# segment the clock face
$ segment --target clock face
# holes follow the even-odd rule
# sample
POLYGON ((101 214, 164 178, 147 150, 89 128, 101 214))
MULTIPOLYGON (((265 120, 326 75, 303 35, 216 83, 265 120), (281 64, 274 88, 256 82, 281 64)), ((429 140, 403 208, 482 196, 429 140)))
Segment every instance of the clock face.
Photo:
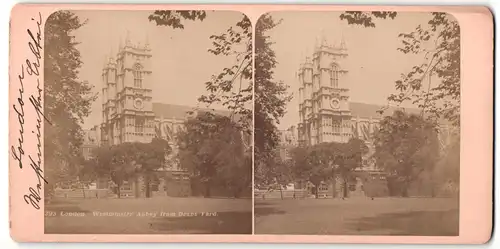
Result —
POLYGON ((134 100, 134 107, 137 109, 141 110, 143 107, 143 101, 140 99, 138 98, 134 100))
POLYGON ((331 103, 331 107, 335 109, 339 109, 340 108, 340 104, 339 100, 334 98, 333 100, 332 98, 330 105, 331 103))

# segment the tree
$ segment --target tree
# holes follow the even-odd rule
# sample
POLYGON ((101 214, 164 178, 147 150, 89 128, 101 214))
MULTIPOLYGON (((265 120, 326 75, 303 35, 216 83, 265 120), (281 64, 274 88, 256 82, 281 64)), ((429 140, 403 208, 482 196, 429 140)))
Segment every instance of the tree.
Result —
MULTIPOLYGON (((227 29, 225 33, 218 35, 212 35, 209 37, 213 42, 213 47, 207 51, 217 56, 231 56, 235 57, 236 61, 234 65, 222 69, 220 73, 213 75, 211 80, 205 83, 207 93, 199 97, 199 102, 209 105, 219 103, 231 110, 232 115, 240 117, 240 121, 248 133, 252 131, 251 122, 252 118, 253 76, 252 54, 253 50, 252 43, 252 27, 250 21, 244 14, 241 20, 227 29)), ((175 29, 184 29, 183 19, 193 21, 197 20, 202 21, 207 17, 207 12, 203 11, 183 11, 157 10, 149 16, 149 20, 154 22, 159 26, 166 26, 175 29)))
POLYGON ((85 24, 73 13, 69 11, 57 11, 49 16, 45 24, 44 53, 44 114, 47 119, 44 124, 44 141, 45 169, 45 177, 50 184, 47 187, 45 193, 50 194, 52 187, 60 182, 71 179, 79 171, 74 167, 81 164, 81 147, 83 140, 83 134, 81 126, 84 117, 90 115, 91 103, 96 99, 97 95, 92 95, 92 87, 88 82, 79 80, 78 75, 82 63, 80 53, 76 46, 78 42, 74 40, 73 32, 85 24))
POLYGON ((401 179, 403 184, 401 187, 403 197, 407 197, 409 185, 420 176, 423 171, 432 172, 439 156, 439 144, 437 134, 436 124, 426 120, 417 115, 411 114, 407 114, 402 111, 395 111, 392 116, 388 116, 380 121, 380 128, 374 135, 375 152, 373 156, 376 161, 378 166, 390 174, 401 179))
POLYGON ((82 189, 83 197, 86 198, 85 193, 85 188, 87 187, 93 182, 97 181, 99 178, 97 173, 94 167, 94 163, 93 163, 92 159, 87 160, 83 159, 82 162, 81 166, 77 175, 78 176, 78 180, 80 184, 82 189))
POLYGON ((119 199, 122 196, 120 191, 124 182, 133 178, 136 173, 137 166, 133 160, 133 147, 131 143, 123 143, 123 144, 112 146, 104 146, 96 148, 93 153, 93 157, 86 166, 90 168, 88 171, 94 172, 98 178, 102 178, 109 179, 116 184, 117 188, 116 193, 119 199))
POLYGON ((309 181, 315 185, 316 189, 316 199, 318 196, 318 189, 321 183, 330 179, 335 180, 336 172, 335 164, 340 153, 337 143, 323 143, 312 146, 312 147, 308 157, 308 164, 312 166, 309 173, 310 174, 309 181))
MULTIPOLYGON (((442 118, 446 119, 456 126, 460 126, 460 30, 458 22, 451 15, 441 12, 433 12, 432 17, 426 25, 418 25, 413 32, 399 34, 403 46, 397 49, 406 54, 418 54, 423 56, 423 62, 414 66, 410 72, 401 75, 401 79, 395 82, 396 94, 389 95, 388 100, 397 104, 409 101, 422 109, 422 115, 427 114, 427 118, 438 120, 442 118), (433 74, 438 77, 439 81, 433 84, 430 79, 433 74), (428 79, 428 85, 425 87, 426 79, 428 79)), ((385 19, 389 18, 393 19, 397 16, 396 12, 347 12, 339 16, 341 20, 347 20, 348 24, 361 25, 368 27, 376 27, 372 19, 379 18, 385 19)))
POLYGON ((210 112, 199 113, 195 118, 190 119, 185 122, 185 130, 180 132, 177 137, 179 148, 179 159, 181 167, 188 170, 193 178, 199 180, 205 187, 204 197, 211 197, 211 188, 217 184, 222 184, 232 190, 234 197, 238 197, 243 189, 250 187, 252 163, 251 158, 251 150, 245 146, 243 141, 245 134, 240 126, 228 117, 214 114, 210 112))
POLYGON ((302 184, 304 182, 309 180, 309 176, 308 171, 309 167, 308 163, 308 159, 309 149, 306 147, 299 146, 301 147, 296 147, 290 150, 291 159, 290 159, 292 163, 291 168, 291 173, 294 179, 294 180, 298 181, 302 184))
POLYGON ((460 139, 457 135, 450 144, 450 145, 446 147, 440 159, 437 163, 436 168, 433 174, 435 174, 437 179, 437 183, 441 188, 443 184, 452 184, 458 186, 460 182, 460 139))
POLYGON ((206 11, 183 11, 161 10, 157 10, 147 18, 151 21, 155 21, 157 25, 173 27, 171 28, 176 29, 184 29, 183 20, 189 20, 193 21, 198 20, 203 21, 206 17, 206 11))
POLYGON ((355 177, 352 172, 357 168, 359 168, 362 164, 363 156, 368 153, 368 148, 363 140, 355 138, 351 138, 347 143, 343 144, 337 144, 340 148, 339 154, 334 158, 334 164, 338 166, 337 171, 343 181, 343 196, 344 198, 348 197, 349 193, 349 185, 351 181, 355 177))
MULTIPOLYGON (((267 164, 272 164, 273 154, 278 143, 278 131, 276 125, 285 113, 285 105, 292 97, 286 94, 287 86, 281 82, 272 81, 273 77, 273 70, 276 65, 275 55, 271 48, 272 43, 266 33, 280 23, 273 20, 271 16, 266 14, 260 18, 256 25, 255 44, 255 57, 256 73, 255 84, 252 84, 253 76, 253 67, 252 26, 250 20, 245 16, 233 26, 229 27, 224 34, 211 36, 214 46, 209 52, 218 56, 236 56, 237 62, 232 66, 224 69, 218 74, 213 76, 212 80, 206 83, 207 93, 199 98, 200 102, 209 104, 216 103, 221 103, 237 114, 241 115, 246 132, 254 134, 255 152, 255 175, 257 184, 265 184, 270 181, 266 177, 267 164), (248 123, 252 118, 254 112, 254 129, 248 123), (248 81, 248 85, 242 85, 244 81, 248 81), (255 85, 255 90, 252 95, 253 85, 255 85), (255 103, 251 103, 254 95, 255 103)), ((157 10, 149 17, 149 21, 154 21, 157 25, 184 29, 183 21, 202 21, 208 16, 206 11, 181 11, 157 10)))
POLYGON ((334 179, 336 170, 334 166, 336 155, 339 155, 338 151, 335 143, 322 143, 309 147, 298 147, 292 150, 292 157, 294 170, 293 171, 297 179, 310 182, 316 187, 314 193, 317 199, 318 197, 318 191, 321 183, 330 179, 334 179))
POLYGON ((142 143, 136 142, 131 144, 133 147, 134 155, 133 159, 138 165, 138 173, 144 177, 144 181, 146 189, 146 198, 149 198, 151 195, 151 181, 156 178, 155 172, 159 169, 164 168, 167 162, 166 158, 172 151, 171 147, 166 140, 159 138, 153 138, 150 143, 142 143))
POLYGON ((354 177, 353 171, 362 165, 362 157, 368 152, 368 148, 362 140, 354 138, 345 143, 327 142, 308 147, 298 147, 292 150, 293 171, 295 178, 311 182, 315 187, 316 197, 317 195, 319 186, 323 182, 330 180, 333 186, 332 191, 332 196, 336 197, 336 180, 338 175, 342 180, 343 190, 343 197, 348 197, 350 180, 354 177))
POLYGON ((283 192, 283 188, 284 188, 294 181, 293 170, 294 165, 292 160, 281 160, 280 158, 276 158, 270 161, 271 165, 268 165, 267 169, 266 176, 269 180, 267 186, 266 186, 268 190, 274 190, 278 189, 280 192, 281 199, 284 199, 283 192))
POLYGON ((381 19, 385 19, 389 18, 392 19, 396 18, 397 14, 397 12, 385 11, 374 11, 370 12, 352 11, 347 11, 345 12, 339 16, 341 20, 345 20, 350 24, 359 25, 367 27, 376 27, 375 22, 374 24, 373 19, 379 18, 381 19))
POLYGON ((146 189, 146 198, 150 197, 151 191, 150 187, 152 178, 155 178, 155 171, 166 166, 166 156, 171 153, 171 149, 167 141, 159 138, 154 138, 150 143, 129 142, 111 146, 103 146, 96 149, 93 154, 93 158, 89 160, 86 165, 88 168, 84 170, 88 176, 92 179, 104 178, 112 180, 117 186, 117 196, 121 197, 120 189, 124 182, 141 176, 144 177, 144 182, 146 189))
POLYGON ((207 141, 213 138, 217 131, 216 122, 217 124, 216 116, 210 113, 203 113, 198 115, 195 119, 190 119, 185 122, 185 130, 179 132, 177 136, 179 151, 179 158, 180 166, 190 172, 192 178, 197 179, 203 184, 205 189, 204 196, 206 197, 210 197, 210 189, 216 174, 216 171, 214 159, 212 155, 212 149, 207 141))
POLYGON ((225 188, 229 189, 232 193, 233 197, 238 198, 240 197, 242 191, 251 187, 252 177, 252 165, 251 148, 247 148, 242 140, 244 139, 242 130, 228 119, 223 120, 226 121, 216 124, 220 127, 218 132, 214 138, 207 141, 207 146, 211 146, 214 157, 214 161, 216 165, 216 181, 220 183, 225 188))
POLYGON ((266 33, 279 25, 280 21, 276 21, 268 14, 261 16, 256 25, 255 32, 255 86, 254 123, 255 129, 254 133, 255 151, 255 171, 256 183, 265 184, 273 181, 273 169, 269 168, 273 165, 280 165, 273 162, 275 159, 274 154, 279 144, 279 133, 277 125, 286 112, 286 104, 291 100, 292 96, 287 94, 288 87, 282 82, 278 82, 274 80, 273 71, 277 64, 275 52, 272 49, 272 42, 266 33))

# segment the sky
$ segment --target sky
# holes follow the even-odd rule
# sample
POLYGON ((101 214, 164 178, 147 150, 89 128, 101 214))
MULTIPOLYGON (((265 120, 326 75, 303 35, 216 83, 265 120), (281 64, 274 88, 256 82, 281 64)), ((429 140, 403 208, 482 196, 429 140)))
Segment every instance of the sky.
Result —
MULTIPOLYGON (((339 43, 343 35, 349 53, 347 65, 350 79, 348 87, 350 91, 350 101, 371 104, 387 105, 387 95, 395 92, 394 82, 399 79, 401 74, 410 71, 413 66, 423 62, 423 57, 419 55, 406 55, 396 50, 402 44, 398 34, 411 32, 420 24, 425 26, 431 17, 430 13, 409 12, 405 13, 399 13, 395 20, 375 20, 376 28, 367 28, 359 26, 348 25, 346 21, 341 21, 339 16, 342 12, 276 12, 270 14, 277 20, 283 20, 279 25, 267 33, 275 44, 273 46, 278 64, 275 69, 274 79, 290 86, 289 90, 293 95, 292 101, 288 103, 286 115, 280 120, 279 129, 286 129, 299 123, 298 110, 298 81, 295 77, 300 64, 304 62, 306 55, 311 56, 316 42, 324 36, 329 43, 339 43)), ((410 104, 405 104, 404 107, 414 107, 410 104)))
MULTIPOLYGON (((232 66, 235 61, 234 57, 215 56, 206 50, 213 46, 209 36, 213 34, 221 34, 241 19, 243 15, 239 12, 221 11, 207 12, 207 18, 202 22, 186 22, 184 30, 160 26, 147 20, 152 11, 106 11, 86 10, 84 11, 73 11, 83 20, 87 20, 87 24, 73 33, 76 41, 80 43, 77 47, 81 53, 83 64, 79 75, 80 79, 89 81, 95 88, 96 94, 102 90, 101 74, 105 59, 111 54, 116 54, 121 40, 123 45, 128 31, 131 42, 135 44, 139 43, 144 44, 148 39, 153 55, 152 60, 153 102, 193 106, 198 106, 197 98, 206 92, 204 83, 210 80, 212 75, 219 73, 222 68, 232 66)), ((99 99, 93 103, 91 115, 84 121, 83 128, 87 129, 101 122, 101 95, 99 99)), ((212 108, 222 109, 222 106, 212 105, 212 108)))

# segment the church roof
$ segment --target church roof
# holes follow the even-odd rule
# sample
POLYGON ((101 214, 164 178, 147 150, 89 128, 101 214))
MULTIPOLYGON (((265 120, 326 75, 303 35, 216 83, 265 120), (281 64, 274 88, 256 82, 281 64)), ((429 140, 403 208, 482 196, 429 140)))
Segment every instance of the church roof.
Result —
MULTIPOLYGON (((393 107, 389 107, 380 105, 360 103, 354 102, 350 102, 350 106, 351 114, 353 118, 357 118, 357 117, 365 119, 370 119, 370 117, 374 119, 380 119, 386 116, 390 116, 397 110, 403 110, 408 113, 415 114, 419 115, 421 113, 421 109, 413 108, 393 107), (383 115, 378 111, 383 110, 383 115)), ((451 125, 450 121, 444 118, 440 118, 439 123, 443 125, 451 125)))
MULTIPOLYGON (((421 109, 412 108, 392 107, 388 107, 380 105, 370 104, 355 102, 350 102, 350 106, 351 114, 353 118, 358 118, 369 119, 370 117, 374 119, 380 119, 385 116, 389 116, 393 114, 394 111, 403 109, 407 112, 414 114, 419 114, 421 109), (384 110, 383 114, 379 113, 380 110, 384 110)), ((193 111, 197 108, 189 106, 172 104, 157 103, 153 103, 153 111, 157 118, 170 119, 177 119, 182 120, 189 115, 189 111, 193 111)), ((209 108, 198 108, 197 113, 210 111, 216 114, 227 116, 231 113, 229 111, 208 109, 209 108)), ((441 122, 447 123, 446 121, 442 120, 441 122)))
POLYGON ((379 119, 383 117, 392 115, 394 111, 399 110, 404 110, 409 113, 416 114, 420 113, 419 109, 412 108, 390 107, 387 108, 386 106, 371 104, 360 103, 354 102, 350 102, 350 108, 352 117, 357 117, 369 119, 370 117, 374 119, 379 119), (384 110, 381 115, 380 110, 384 110))
MULTIPOLYGON (((171 119, 183 119, 188 116, 190 111, 193 111, 197 108, 189 106, 172 104, 157 103, 153 103, 153 111, 156 117, 160 118, 171 119)), ((396 110, 403 108, 391 107, 385 110, 383 115, 377 112, 386 107, 379 105, 351 102, 350 107, 351 113, 353 117, 357 117, 369 119, 371 117, 375 119, 390 115, 396 110)), ((206 108, 199 108, 197 112, 206 112, 211 111, 217 114, 222 115, 229 115, 230 111, 208 109, 206 108)), ((408 112, 417 114, 419 111, 418 109, 410 108, 404 109, 408 112)))
MULTIPOLYGON (((155 114, 156 118, 171 119, 177 119, 181 120, 189 116, 189 112, 193 111, 197 108, 183 105, 169 104, 157 103, 153 103, 152 109, 155 114)), ((203 112, 208 112, 210 111, 216 114, 227 116, 231 113, 228 111, 219 110, 215 110, 204 108, 198 108, 197 111, 198 113, 203 112)))

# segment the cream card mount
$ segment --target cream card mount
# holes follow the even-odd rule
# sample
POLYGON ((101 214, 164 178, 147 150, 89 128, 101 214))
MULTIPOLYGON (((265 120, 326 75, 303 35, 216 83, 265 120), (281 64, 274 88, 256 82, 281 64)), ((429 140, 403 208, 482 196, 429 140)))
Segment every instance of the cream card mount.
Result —
POLYGON ((492 232, 493 70, 493 20, 491 12, 485 7, 284 5, 163 5, 19 4, 12 9, 10 27, 10 132, 10 228, 13 239, 22 242, 240 242, 267 243, 378 243, 475 244, 488 242, 492 232))

